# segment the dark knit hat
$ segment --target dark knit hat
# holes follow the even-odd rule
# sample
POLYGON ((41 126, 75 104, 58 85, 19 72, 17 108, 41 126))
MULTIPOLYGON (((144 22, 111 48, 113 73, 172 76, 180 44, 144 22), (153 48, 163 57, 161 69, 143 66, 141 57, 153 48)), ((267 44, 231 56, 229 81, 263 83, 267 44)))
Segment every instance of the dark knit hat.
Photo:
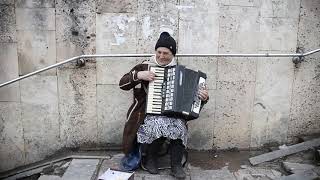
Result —
POLYGON ((156 51, 158 47, 165 47, 169 49, 175 57, 176 51, 176 41, 172 38, 168 32, 162 32, 160 35, 160 36, 155 46, 155 49, 156 51))

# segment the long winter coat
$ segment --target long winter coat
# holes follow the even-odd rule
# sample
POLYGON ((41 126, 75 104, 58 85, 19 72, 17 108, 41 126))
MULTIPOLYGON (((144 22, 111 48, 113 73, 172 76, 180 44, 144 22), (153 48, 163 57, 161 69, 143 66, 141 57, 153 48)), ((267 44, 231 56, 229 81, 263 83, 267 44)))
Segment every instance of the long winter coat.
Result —
POLYGON ((146 81, 138 80, 137 76, 137 72, 142 71, 144 71, 148 69, 148 64, 138 64, 122 77, 119 83, 120 88, 124 90, 129 90, 133 89, 133 102, 129 109, 127 113, 127 121, 124 128, 123 135, 123 139, 122 144, 124 153, 127 154, 131 151, 133 145, 136 140, 136 134, 139 127, 143 122, 145 117, 146 100, 148 81, 146 81))

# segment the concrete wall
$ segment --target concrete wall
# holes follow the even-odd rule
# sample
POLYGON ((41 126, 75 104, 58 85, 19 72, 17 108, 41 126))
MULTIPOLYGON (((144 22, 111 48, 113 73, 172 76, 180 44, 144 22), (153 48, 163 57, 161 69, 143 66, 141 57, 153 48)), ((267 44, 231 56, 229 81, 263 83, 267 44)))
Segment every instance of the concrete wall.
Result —
MULTIPOLYGON (((309 51, 320 47, 320 4, 318 0, 206 0, 202 1, 188 0, 124 0, 120 2, 116 0, 0 0, 0 82, 4 82, 71 57, 84 54, 127 53, 153 53, 156 40, 162 31, 169 31, 177 39, 179 53, 295 53, 297 48, 309 51)), ((127 109, 132 101, 132 93, 119 90, 117 83, 121 76, 137 63, 141 62, 143 58, 107 58, 87 61, 86 66, 81 68, 71 64, 42 73, 0 89, 0 172, 40 160, 64 147, 95 146, 104 146, 108 144, 120 144, 127 109)), ((320 67, 319 54, 313 54, 295 68, 291 58, 179 58, 179 62, 193 68, 200 69, 208 74, 208 80, 210 99, 198 120, 189 122, 189 148, 204 149, 252 148, 275 142, 280 144, 290 142, 296 135, 318 133, 320 128, 320 67)))

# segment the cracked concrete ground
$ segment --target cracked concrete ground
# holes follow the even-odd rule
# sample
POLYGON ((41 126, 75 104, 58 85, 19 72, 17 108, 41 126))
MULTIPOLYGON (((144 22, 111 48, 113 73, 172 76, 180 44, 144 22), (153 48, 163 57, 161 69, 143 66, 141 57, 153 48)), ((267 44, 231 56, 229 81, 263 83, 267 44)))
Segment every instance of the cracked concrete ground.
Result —
MULTIPOLYGON (((234 151, 212 152, 205 151, 203 152, 189 150, 189 156, 187 165, 184 167, 187 174, 187 180, 205 180, 209 179, 222 180, 277 180, 314 179, 319 178, 320 173, 320 169, 314 157, 315 150, 306 151, 298 153, 254 166, 251 166, 248 160, 251 157, 264 153, 260 151, 234 151), (295 172, 291 168, 290 172, 283 166, 284 162, 289 162, 288 165, 295 163, 308 164, 308 171, 303 174, 291 174, 295 172), (314 166, 310 172, 310 165, 314 166)), ((99 152, 99 154, 107 155, 108 158, 103 160, 93 159, 70 159, 53 164, 45 169, 40 173, 27 177, 21 179, 26 180, 32 180, 36 179, 45 180, 68 179, 71 180, 75 179, 80 180, 90 179, 89 180, 95 179, 105 172, 108 168, 119 169, 119 164, 120 160, 123 156, 122 152, 112 151, 99 152)), ((170 169, 160 170, 160 174, 156 175, 152 175, 140 168, 134 172, 134 179, 137 180, 170 180, 175 179, 170 174, 170 169)), ((87 155, 98 152, 88 151, 83 153, 87 155)))

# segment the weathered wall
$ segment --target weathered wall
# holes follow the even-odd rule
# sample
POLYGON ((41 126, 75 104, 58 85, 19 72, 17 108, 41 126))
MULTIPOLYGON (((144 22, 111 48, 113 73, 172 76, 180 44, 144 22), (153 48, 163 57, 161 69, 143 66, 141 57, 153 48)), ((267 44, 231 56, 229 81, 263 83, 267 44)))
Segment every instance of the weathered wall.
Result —
MULTIPOLYGON (((297 48, 309 51, 320 47, 320 4, 318 0, 209 0, 202 1, 188 0, 124 0, 120 2, 116 0, 0 0, 0 83, 77 55, 86 54, 125 53, 152 53, 159 34, 166 30, 174 36, 178 44, 178 53, 295 53, 297 48)), ((120 77, 134 65, 141 62, 143 58, 104 58, 106 59, 89 60, 84 67, 79 68, 71 64, 42 73, 0 89, 0 172, 25 164, 40 160, 64 147, 93 146, 103 146, 107 144, 120 144, 127 109, 132 101, 131 92, 121 91, 117 86, 120 77)), ((308 57, 296 68, 290 58, 178 58, 179 62, 193 68, 200 69, 208 74, 210 101, 204 108, 200 118, 189 123, 189 148, 198 149, 219 149, 260 147, 265 144, 290 142, 296 135, 317 133, 320 129, 320 68, 319 53, 308 57)))

